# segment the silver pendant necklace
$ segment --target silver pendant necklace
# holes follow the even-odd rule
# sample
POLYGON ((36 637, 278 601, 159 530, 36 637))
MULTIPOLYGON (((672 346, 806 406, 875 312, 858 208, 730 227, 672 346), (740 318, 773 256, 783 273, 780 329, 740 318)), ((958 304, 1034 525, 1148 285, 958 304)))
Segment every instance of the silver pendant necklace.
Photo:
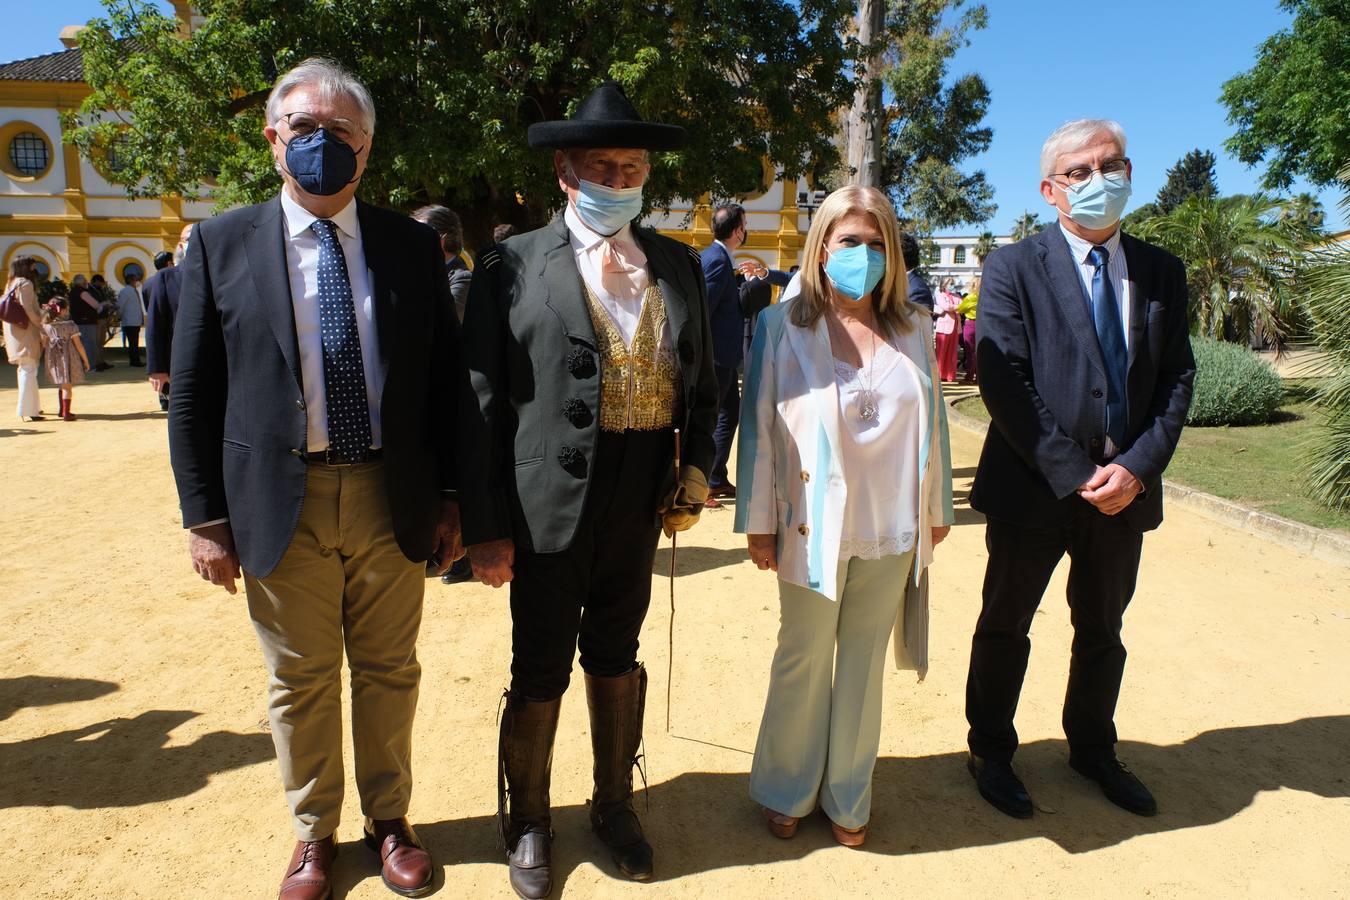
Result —
MULTIPOLYGON (((868 422, 876 420, 879 413, 878 401, 873 387, 874 383, 873 378, 876 359, 876 338, 875 331, 871 332, 871 356, 866 365, 866 381, 860 394, 858 411, 861 419, 868 422)), ((859 368, 858 373, 861 381, 865 369, 859 368)))

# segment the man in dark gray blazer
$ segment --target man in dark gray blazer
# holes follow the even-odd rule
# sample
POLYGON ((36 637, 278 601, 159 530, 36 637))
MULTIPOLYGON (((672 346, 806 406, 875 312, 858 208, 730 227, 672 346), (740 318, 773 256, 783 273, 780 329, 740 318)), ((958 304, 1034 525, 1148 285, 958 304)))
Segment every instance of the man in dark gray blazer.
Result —
POLYGON ((703 276, 695 250, 633 223, 641 212, 648 151, 682 147, 683 128, 642 121, 617 83, 606 82, 581 102, 573 119, 531 125, 530 145, 551 148, 566 207, 550 225, 506 240, 480 254, 471 286, 462 345, 471 385, 461 409, 460 479, 466 541, 475 574, 494 587, 510 582, 512 625, 511 685, 501 719, 499 813, 512 886, 521 897, 546 897, 551 890, 550 771, 559 711, 578 648, 585 677, 594 759, 594 788, 590 805, 591 825, 623 874, 638 881, 653 877, 653 855, 632 805, 633 770, 641 742, 646 675, 637 655, 639 634, 650 600, 654 553, 663 525, 668 534, 693 525, 706 498, 717 396, 703 276), (682 443, 682 469, 675 473, 676 428, 682 443))
POLYGON ((271 729, 297 841, 283 878, 279 900, 316 900, 332 896, 331 870, 344 791, 341 686, 344 651, 351 675, 352 737, 366 844, 375 852, 385 885, 403 896, 420 896, 432 890, 433 862, 406 819, 411 793, 411 737, 420 673, 415 645, 421 619, 426 559, 436 553, 443 570, 460 553, 454 471, 455 323, 437 235, 405 216, 355 201, 376 124, 370 94, 353 76, 327 61, 310 59, 280 77, 267 103, 266 135, 285 183, 279 198, 203 221, 195 228, 185 261, 174 336, 169 430, 171 458, 195 570, 233 594, 241 568, 249 610, 268 667, 271 729))
POLYGON ((992 418, 975 478, 970 505, 986 515, 989 557, 967 684, 970 768, 985 799, 1010 816, 1031 817, 1032 801, 1010 765, 1018 742, 1013 720, 1030 650, 1029 625, 1052 573, 1066 552, 1072 559, 1067 588, 1075 635, 1063 716, 1071 767, 1099 784, 1109 800, 1138 815, 1154 815, 1157 805, 1146 787, 1116 758, 1114 714, 1126 656, 1120 636, 1123 614, 1134 590, 1144 532, 1162 522, 1162 474, 1177 444, 1190 401, 1194 369, 1188 334, 1186 277, 1180 259, 1120 232, 1119 220, 1130 191, 1130 165, 1121 126, 1107 120, 1078 120, 1062 126, 1048 138, 1041 155, 1042 195, 1059 213, 1058 225, 992 253, 985 262, 979 309, 977 347, 981 394, 992 418))

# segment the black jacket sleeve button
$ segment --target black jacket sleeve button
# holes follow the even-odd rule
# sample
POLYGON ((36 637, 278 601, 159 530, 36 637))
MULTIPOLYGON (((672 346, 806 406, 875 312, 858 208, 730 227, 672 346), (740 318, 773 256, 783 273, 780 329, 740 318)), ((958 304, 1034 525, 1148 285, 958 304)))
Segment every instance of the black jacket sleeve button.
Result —
POLYGON ((1091 396, 1095 399, 1101 399, 1103 395, 1102 390, 1098 388, 1094 388, 1091 393, 1091 396))

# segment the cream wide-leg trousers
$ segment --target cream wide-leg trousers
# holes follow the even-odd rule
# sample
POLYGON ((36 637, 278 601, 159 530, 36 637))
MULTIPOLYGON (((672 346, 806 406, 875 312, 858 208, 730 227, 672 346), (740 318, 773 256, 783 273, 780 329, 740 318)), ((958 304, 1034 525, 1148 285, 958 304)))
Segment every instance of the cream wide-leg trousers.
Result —
POLYGON ((750 794, 756 802, 777 812, 796 817, 807 816, 818 803, 834 824, 853 829, 869 822, 872 791, 871 782, 879 747, 882 703, 882 678, 891 633, 902 600, 913 552, 869 561, 855 558, 838 563, 838 600, 832 601, 818 592, 780 580, 780 630, 772 667, 769 690, 751 771, 750 794))
POLYGON ((296 837, 308 841, 325 839, 337 829, 344 795, 343 748, 340 701, 344 648, 351 673, 352 725, 356 783, 364 815, 374 819, 394 819, 407 814, 411 791, 411 739, 421 669, 414 651, 422 614, 425 566, 406 559, 395 539, 386 494, 382 462, 345 467, 312 466, 308 471, 304 503, 295 535, 277 568, 262 580, 246 573, 244 580, 251 615, 269 672, 269 720, 296 837))

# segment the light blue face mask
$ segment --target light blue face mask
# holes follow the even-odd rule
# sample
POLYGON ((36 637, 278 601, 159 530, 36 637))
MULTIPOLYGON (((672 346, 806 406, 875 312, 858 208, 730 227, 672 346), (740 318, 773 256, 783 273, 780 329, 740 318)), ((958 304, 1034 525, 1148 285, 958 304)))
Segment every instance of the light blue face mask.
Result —
POLYGON ((613 235, 640 215, 643 201, 643 187, 616 189, 578 178, 579 187, 574 206, 583 223, 600 235, 607 236, 613 235))
POLYGON ((859 300, 870 293, 885 275, 885 254, 864 245, 856 245, 831 252, 825 266, 825 273, 838 291, 855 300, 859 300))
POLYGON ((1131 184, 1128 175, 1123 173, 1107 176, 1099 171, 1094 173, 1091 179, 1076 190, 1057 185, 1065 194, 1070 204, 1069 218, 1083 227, 1096 230, 1110 227, 1118 221, 1132 192, 1131 184))

